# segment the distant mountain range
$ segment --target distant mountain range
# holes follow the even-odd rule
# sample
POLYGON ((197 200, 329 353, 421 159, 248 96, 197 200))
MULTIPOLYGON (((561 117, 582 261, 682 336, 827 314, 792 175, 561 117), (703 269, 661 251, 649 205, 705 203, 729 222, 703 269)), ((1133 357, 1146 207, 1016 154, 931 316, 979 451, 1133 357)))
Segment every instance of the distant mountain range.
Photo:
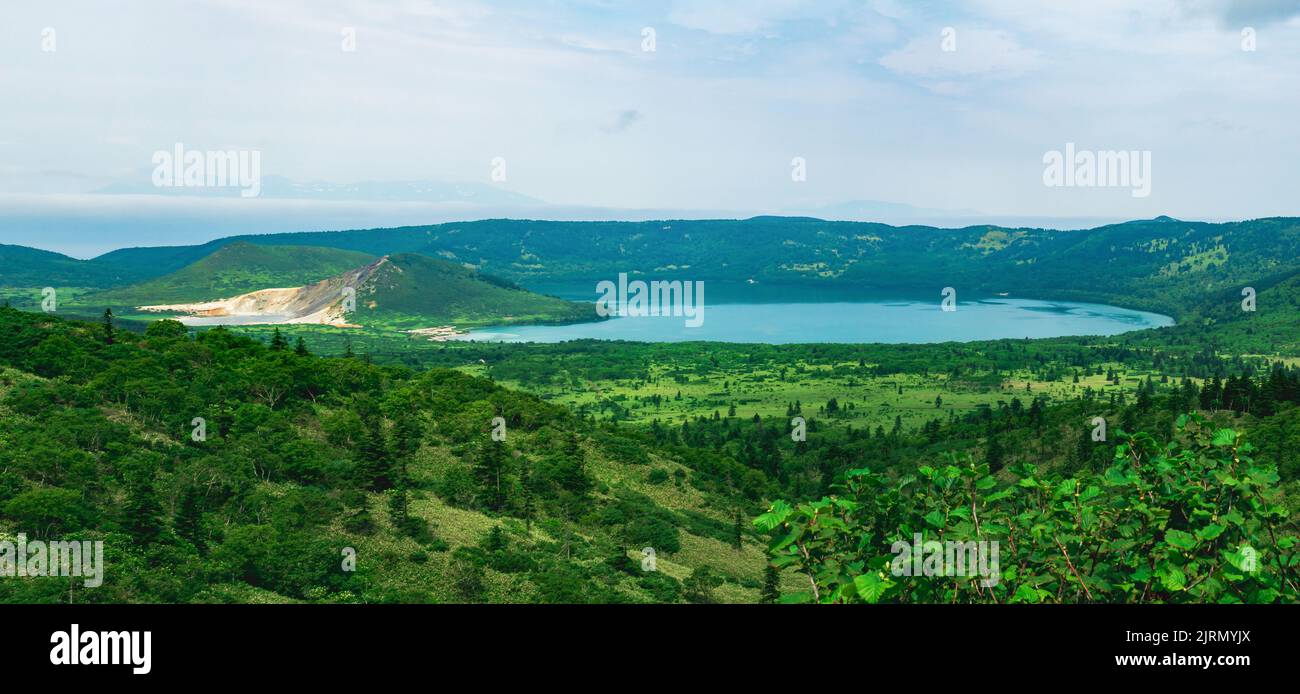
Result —
POLYGON ((967 218, 979 216, 981 212, 974 210, 954 210, 923 208, 903 203, 873 200, 851 200, 840 202, 817 205, 810 208, 809 212, 819 218, 854 221, 871 220, 931 219, 938 218, 967 218))
MULTIPOLYGON (((356 201, 463 203, 497 206, 535 206, 546 204, 539 199, 511 191, 501 186, 474 182, 410 181, 366 181, 354 183, 337 183, 325 181, 299 182, 281 176, 267 175, 260 178, 260 197, 278 199, 356 201)), ((112 183, 93 192, 99 194, 127 194, 202 197, 240 197, 240 189, 233 187, 158 187, 152 184, 148 171, 142 171, 133 177, 112 183)))
POLYGON ((80 258, 93 257, 124 246, 193 245, 231 236, 322 230, 399 227, 498 218, 562 221, 630 221, 735 219, 754 214, 905 225, 928 225, 953 228, 977 225, 1063 229, 1085 229, 1123 220, 1104 217, 1073 218, 996 215, 976 211, 932 208, 879 200, 772 200, 770 210, 743 213, 724 209, 639 209, 557 204, 514 192, 504 183, 423 180, 340 183, 325 181, 300 182, 277 176, 261 177, 256 197, 244 198, 245 188, 154 187, 146 170, 90 189, 47 195, 26 193, 0 194, 0 239, 12 243, 52 250, 80 258))

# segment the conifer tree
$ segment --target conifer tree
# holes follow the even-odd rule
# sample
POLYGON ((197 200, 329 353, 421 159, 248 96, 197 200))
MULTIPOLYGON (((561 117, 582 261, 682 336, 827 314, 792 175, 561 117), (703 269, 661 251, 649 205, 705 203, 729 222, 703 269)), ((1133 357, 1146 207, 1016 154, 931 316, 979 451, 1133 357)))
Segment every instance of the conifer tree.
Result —
POLYGON ((366 423, 360 444, 361 466, 365 473, 366 479, 374 490, 384 490, 394 486, 392 457, 387 445, 382 427, 382 419, 377 416, 371 416, 366 423))
POLYGON ((1005 454, 1001 443, 995 435, 990 434, 986 452, 986 461, 991 472, 996 472, 1002 468, 1005 454))
POLYGON ((531 467, 525 459, 522 465, 522 469, 520 475, 520 502, 521 514, 524 520, 526 532, 530 533, 535 511, 532 484, 531 467))
POLYGON ((110 345, 114 344, 114 330, 113 319, 114 317, 111 308, 106 308, 103 315, 103 327, 105 338, 105 342, 110 345))
POLYGON ((124 525, 129 534, 138 542, 144 544, 154 542, 161 534, 163 527, 161 519, 162 510, 152 481, 144 480, 132 484, 123 508, 124 525))
POLYGON ((765 604, 774 604, 780 599, 779 572, 775 566, 767 564, 764 570, 764 580, 762 590, 760 596, 760 603, 765 604))
POLYGON ((201 535, 201 523, 200 494, 197 486, 189 485, 183 490, 174 520, 174 527, 177 535, 189 541, 202 550, 205 544, 201 535))
POLYGON ((507 547, 507 540, 499 524, 492 527, 483 542, 483 547, 486 552, 493 553, 505 550, 507 547))
POLYGON ((506 493, 503 479, 506 472, 506 458, 502 443, 486 439, 481 442, 474 461, 473 471, 479 486, 479 495, 484 506, 494 511, 500 511, 505 507, 506 493))

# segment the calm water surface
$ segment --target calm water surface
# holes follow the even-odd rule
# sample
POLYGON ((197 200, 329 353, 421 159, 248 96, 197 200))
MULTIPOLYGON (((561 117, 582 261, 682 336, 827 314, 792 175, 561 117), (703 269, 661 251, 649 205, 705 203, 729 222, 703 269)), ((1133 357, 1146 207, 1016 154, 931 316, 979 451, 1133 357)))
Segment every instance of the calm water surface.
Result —
POLYGON ((685 317, 622 317, 600 322, 552 326, 519 326, 491 327, 473 331, 462 339, 489 341, 549 343, 581 339, 623 340, 651 342, 706 341, 772 343, 925 343, 1013 338, 1039 338, 1079 335, 1109 335, 1140 329, 1173 325, 1173 319, 1157 314, 1097 304, 1005 298, 958 301, 956 311, 943 312, 938 297, 933 300, 882 299, 859 301, 729 303, 709 304, 707 291, 703 325, 687 328, 685 317))

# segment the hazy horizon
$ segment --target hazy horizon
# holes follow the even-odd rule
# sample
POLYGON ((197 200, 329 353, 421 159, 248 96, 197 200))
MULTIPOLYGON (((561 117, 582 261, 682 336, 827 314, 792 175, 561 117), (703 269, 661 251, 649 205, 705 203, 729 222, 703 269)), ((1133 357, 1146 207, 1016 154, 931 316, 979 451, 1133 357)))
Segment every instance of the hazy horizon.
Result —
POLYGON ((1213 220, 1299 215, 1300 147, 1293 123, 1300 101, 1300 4, 1292 0, 1117 0, 1026 9, 1011 0, 933 3, 765 0, 739 6, 717 0, 611 3, 589 0, 538 5, 513 0, 388 2, 203 0, 185 5, 142 1, 130 15, 85 0, 0 9, 0 88, 17 96, 0 115, 0 240, 84 256, 112 247, 187 243, 235 233, 377 226, 518 214, 657 217, 720 213, 817 215, 889 222, 946 219, 1125 220, 1169 216, 1213 220), (232 205, 208 216, 194 188, 158 188, 155 156, 182 147, 189 152, 254 152, 259 157, 260 197, 225 196, 232 205), (1107 151, 1149 155, 1143 186, 1047 185, 1044 164, 1053 152, 1076 148, 1100 159, 1107 151), (92 221, 125 207, 131 212, 112 224, 92 221), (397 187, 391 192, 355 186, 367 180, 397 187), (333 205, 360 193, 366 205, 333 205), (272 191, 271 180, 295 182, 272 191))

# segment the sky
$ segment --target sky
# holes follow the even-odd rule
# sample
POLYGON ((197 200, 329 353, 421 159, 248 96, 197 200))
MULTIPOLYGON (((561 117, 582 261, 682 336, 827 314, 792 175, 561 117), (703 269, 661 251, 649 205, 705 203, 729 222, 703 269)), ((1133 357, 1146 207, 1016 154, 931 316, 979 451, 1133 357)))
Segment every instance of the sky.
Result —
POLYGON ((221 0, 96 2, 47 0, 0 6, 0 240, 86 256, 126 245, 195 242, 234 232, 366 227, 484 217, 624 218, 812 214, 845 218, 1061 221, 1171 217, 1218 220, 1299 214, 1300 0, 1150 0, 906 2, 902 0, 571 0, 221 0), (189 197, 196 191, 153 186, 154 154, 181 143, 189 151, 256 151, 262 176, 333 185, 311 199, 286 199, 271 191, 258 197, 189 197), (1078 150, 1150 152, 1149 195, 1135 196, 1131 187, 1047 186, 1044 157, 1069 143, 1078 150), (403 202, 349 199, 347 184, 366 182, 451 182, 459 193, 403 202))

